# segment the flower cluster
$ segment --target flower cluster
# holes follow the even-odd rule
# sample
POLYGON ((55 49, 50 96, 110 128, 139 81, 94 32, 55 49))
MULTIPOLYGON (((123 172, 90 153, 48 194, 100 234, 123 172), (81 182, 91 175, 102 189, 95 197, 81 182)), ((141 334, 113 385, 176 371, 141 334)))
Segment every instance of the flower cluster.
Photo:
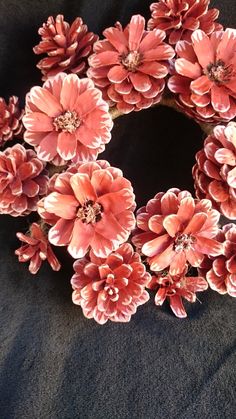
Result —
POLYGON ((26 96, 25 110, 20 110, 18 97, 11 96, 8 103, 0 97, 0 147, 9 140, 24 137, 25 144, 16 144, 0 152, 0 214, 23 217, 37 210, 40 220, 32 224, 28 233, 16 233, 22 244, 15 252, 20 262, 29 262, 29 271, 34 274, 39 270, 43 261, 47 260, 54 271, 60 270, 60 264, 50 245, 65 246, 74 260, 74 274, 71 280, 73 290, 72 301, 81 307, 84 315, 100 324, 110 321, 128 322, 139 306, 150 300, 147 289, 155 291, 155 304, 160 307, 166 299, 176 317, 187 317, 183 301, 196 302, 198 293, 210 288, 220 293, 236 297, 236 225, 228 224, 221 228, 221 215, 236 221, 236 123, 231 121, 236 117, 236 29, 225 29, 216 21, 220 12, 216 9, 209 9, 210 0, 160 0, 150 5, 151 17, 147 23, 141 15, 132 16, 128 25, 124 27, 119 22, 103 31, 103 40, 89 30, 79 16, 71 25, 65 21, 63 15, 50 16, 39 30, 42 39, 34 48, 35 54, 46 54, 37 65, 43 76, 43 86, 33 86, 26 96), (151 107, 159 103, 177 107, 199 123, 208 133, 202 150, 197 153, 193 174, 196 198, 189 192, 173 188, 165 192, 160 192, 135 214, 136 204, 132 185, 119 168, 113 167, 105 160, 98 160, 98 156, 110 141, 114 118, 120 115, 151 107))
POLYGON ((148 32, 145 29, 145 19, 139 15, 134 15, 125 30, 118 22, 115 27, 107 28, 103 33, 105 39, 96 43, 94 47, 94 54, 89 57, 90 68, 87 73, 94 81, 97 87, 102 90, 104 98, 109 101, 111 107, 116 105, 118 110, 124 113, 128 113, 134 110, 138 111, 159 102, 165 86, 165 78, 168 73, 168 67, 167 62, 174 57, 175 53, 172 47, 162 41, 165 39, 165 32, 158 29, 148 32))
POLYGON ((205 276, 209 284, 210 288, 216 291, 220 294, 228 294, 233 297, 236 297, 236 224, 226 224, 218 234, 217 238, 223 245, 223 253, 217 257, 206 257, 203 262, 199 270, 199 272, 205 276))
POLYGON ((0 97, 0 147, 4 145, 7 141, 11 140, 14 136, 16 137, 20 135, 22 131, 22 122, 23 110, 20 109, 19 103, 19 99, 15 96, 11 96, 7 105, 6 101, 0 97))
POLYGON ((129 235, 135 224, 135 219, 133 213, 135 206, 135 198, 131 184, 128 180, 124 178, 121 170, 111 167, 107 161, 97 161, 82 164, 74 171, 69 170, 59 175, 55 178, 54 189, 43 201, 40 206, 40 212, 46 222, 48 213, 53 215, 49 218, 49 222, 54 224, 49 233, 49 241, 56 246, 68 246, 68 251, 75 259, 84 257, 91 248, 97 257, 106 257, 128 239, 129 235), (42 212, 42 204, 44 209, 42 212))
POLYGON ((201 29, 208 35, 215 31, 223 29, 221 24, 215 22, 219 15, 219 9, 208 9, 210 0, 160 0, 157 2, 151 4, 150 9, 152 13, 152 17, 148 22, 148 27, 150 30, 157 28, 166 31, 170 44, 175 44, 180 40, 191 42, 191 33, 197 29, 201 29))
POLYGON ((45 163, 38 159, 34 151, 32 150, 26 150, 21 144, 16 144, 15 146, 7 148, 6 150, 0 153, 0 214, 8 214, 15 217, 20 216, 24 216, 37 209, 37 203, 41 196, 45 195, 47 191, 47 186, 48 178, 45 169, 45 163))
POLYGON ((213 131, 213 133, 207 137, 204 143, 204 148, 197 153, 196 158, 197 162, 193 169, 193 175, 195 182, 196 195, 200 198, 206 198, 211 200, 215 208, 219 210, 223 215, 230 219, 236 219, 236 125, 234 122, 230 122, 226 127, 222 125, 217 126, 213 131))
POLYGON ((41 71, 43 75, 43 81, 61 72, 71 72, 80 75, 85 75, 88 66, 87 59, 91 52, 93 44, 99 38, 91 32, 88 32, 87 24, 86 26, 80 17, 76 18, 74 22, 71 25, 65 21, 63 15, 57 15, 55 19, 51 16, 48 19, 38 31, 42 39, 39 44, 34 47, 35 54, 47 54, 47 57, 40 60, 37 66, 41 71))
POLYGON ((47 235, 43 231, 41 227, 37 223, 33 223, 30 228, 30 233, 26 235, 20 232, 17 233, 17 237, 25 244, 15 251, 15 254, 18 256, 19 262, 26 262, 30 261, 29 270, 31 274, 36 274, 40 268, 43 261, 48 260, 51 267, 54 271, 59 271, 61 266, 60 263, 56 257, 48 241, 47 235))
POLYGON ((138 306, 146 303, 149 299, 149 295, 145 288, 146 284, 150 279, 150 274, 146 272, 145 268, 138 253, 134 252, 132 246, 127 243, 120 246, 116 252, 112 252, 105 260, 97 257, 91 251, 89 260, 85 258, 77 261, 74 264, 75 273, 71 280, 72 286, 74 290, 72 298, 74 303, 81 306, 85 317, 90 318, 94 318, 98 323, 103 324, 109 320, 117 322, 128 322, 133 314, 136 312, 138 306))
POLYGON ((72 159, 80 161, 93 160, 97 158, 98 153, 104 150, 104 144, 110 141, 111 136, 112 122, 111 117, 108 112, 108 105, 101 97, 101 92, 95 88, 92 80, 86 79, 79 79, 77 75, 61 73, 44 83, 43 87, 33 87, 27 96, 26 103, 26 111, 23 120, 26 130, 24 136, 26 142, 35 147, 38 157, 44 161, 52 161, 56 164, 62 164, 72 159))
POLYGON ((178 103, 185 109, 188 114, 196 119, 210 122, 219 121, 228 121, 233 119, 236 115, 236 84, 235 80, 236 68, 236 58, 235 54, 236 44, 236 30, 232 29, 228 29, 224 31, 213 32, 211 36, 207 36, 202 30, 195 30, 191 36, 191 43, 184 41, 179 41, 176 47, 177 58, 175 62, 175 69, 176 73, 169 79, 168 86, 171 91, 178 95, 178 103))

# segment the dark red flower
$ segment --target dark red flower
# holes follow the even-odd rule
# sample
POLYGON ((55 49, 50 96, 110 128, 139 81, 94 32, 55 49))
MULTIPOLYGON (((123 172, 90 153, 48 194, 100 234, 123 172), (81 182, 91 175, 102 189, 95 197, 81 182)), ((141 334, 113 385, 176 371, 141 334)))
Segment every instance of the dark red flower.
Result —
POLYGON ((133 242, 144 255, 148 256, 148 260, 151 270, 159 272, 169 267, 171 276, 181 275, 184 270, 187 261, 193 267, 199 267, 206 254, 216 256, 222 253, 222 244, 217 241, 215 237, 218 232, 218 223, 220 215, 218 211, 212 209, 211 201, 207 200, 195 200, 189 192, 176 189, 171 189, 164 193, 159 193, 147 203, 146 207, 141 208, 138 212, 137 217, 137 222, 138 230, 134 232, 133 242))
POLYGON ((97 86, 103 91, 104 99, 109 101, 110 105, 116 105, 118 110, 124 113, 128 113, 134 110, 138 111, 160 101, 161 95, 165 86, 165 78, 168 73, 167 61, 174 57, 175 53, 172 47, 162 41, 165 39, 165 32, 158 29, 150 32, 145 31, 145 19, 139 15, 134 15, 125 30, 118 22, 115 27, 107 28, 103 33, 105 39, 97 42, 94 46, 94 54, 90 56, 89 63, 91 67, 87 72, 88 76, 92 78, 97 86))
POLYGON ((36 274, 40 268, 43 261, 47 260, 53 270, 56 271, 60 270, 61 266, 52 249, 48 241, 48 239, 40 225, 33 223, 30 228, 30 232, 26 235, 20 232, 17 235, 18 239, 27 244, 25 244, 15 251, 15 254, 18 256, 19 262, 30 262, 29 266, 29 270, 32 274, 36 274))
POLYGON ((57 15, 55 19, 51 16, 48 19, 39 30, 38 32, 42 39, 38 45, 33 48, 35 54, 47 54, 48 56, 40 60, 37 66, 42 72, 44 80, 61 72, 71 72, 80 75, 85 75, 88 66, 87 61, 88 57, 91 53, 93 44, 98 38, 98 36, 88 31, 87 25, 83 24, 83 20, 78 16, 71 25, 65 21, 63 15, 57 15))
POLYGON ((217 257, 206 257, 203 262, 199 270, 200 274, 204 274, 211 288, 221 294, 228 294, 233 297, 236 297, 236 224, 226 224, 218 234, 217 239, 223 243, 223 254, 217 257))
POLYGON ((74 264, 75 273, 71 280, 72 286, 74 290, 72 297, 74 303, 81 306, 85 317, 90 318, 94 318, 98 323, 103 324, 110 320, 116 322, 129 322, 131 317, 136 311, 138 306, 146 303, 149 299, 149 295, 145 288, 148 280, 150 280, 150 276, 146 271, 145 267, 141 262, 140 256, 134 252, 131 244, 125 243, 112 253, 105 259, 98 258, 90 251, 90 259, 77 260, 74 264))
POLYGON ((159 1, 151 4, 150 9, 152 13, 152 17, 148 22, 148 29, 152 30, 152 29, 157 28, 163 30, 165 30, 168 36, 170 44, 176 44, 181 39, 191 42, 191 33, 197 29, 200 29, 208 35, 217 30, 221 30, 223 26, 215 22, 219 15, 219 9, 208 9, 210 0, 159 0, 159 1))
POLYGON ((236 47, 236 30, 227 28, 225 31, 219 31, 215 32, 209 37, 201 30, 194 31, 191 37, 192 44, 185 41, 179 41, 176 47, 177 58, 175 62, 175 66, 176 74, 171 77, 168 82, 168 87, 172 92, 177 94, 178 102, 187 113, 196 119, 210 122, 219 121, 231 121, 236 115, 236 57, 235 53, 236 47))
POLYGON ((211 200, 215 208, 219 210, 223 215, 230 219, 236 219, 236 123, 232 122, 225 126, 219 126, 215 127, 212 134, 207 137, 204 143, 204 148, 197 153, 196 156, 197 163, 193 168, 193 174, 195 182, 196 196, 201 199, 206 198, 211 200))
POLYGON ((196 292, 200 292, 205 291, 208 287, 207 281, 200 276, 196 277, 186 276, 188 268, 186 267, 182 274, 176 275, 172 275, 167 271, 165 271, 158 273, 152 277, 147 286, 149 288, 153 290, 157 290, 155 297, 155 304, 160 307, 166 299, 169 301, 171 309, 177 317, 184 318, 188 316, 182 302, 182 298, 183 298, 192 303, 196 301, 196 292))
POLYGON ((33 150, 26 150, 21 144, 16 144, 15 146, 7 148, 6 150, 0 153, 0 214, 8 214, 16 217, 26 215, 36 210, 37 203, 42 196, 46 194, 47 190, 48 177, 44 169, 46 164, 39 160, 33 150))
POLYGON ((18 136, 21 132, 23 127, 22 122, 23 110, 20 109, 19 103, 19 99, 15 96, 11 96, 7 105, 6 101, 0 97, 0 146, 4 145, 7 141, 11 140, 14 136, 18 136))

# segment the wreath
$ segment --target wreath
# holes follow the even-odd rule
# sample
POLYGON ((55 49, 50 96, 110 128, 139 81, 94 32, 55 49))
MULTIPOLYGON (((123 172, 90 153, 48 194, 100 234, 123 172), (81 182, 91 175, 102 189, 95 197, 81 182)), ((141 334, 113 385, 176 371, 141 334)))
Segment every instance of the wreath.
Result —
POLYGON ((0 213, 20 218, 36 211, 40 218, 31 224, 28 233, 18 232, 17 237, 23 243, 15 252, 20 262, 29 262, 29 271, 36 275, 43 261, 48 261, 54 271, 58 271, 61 266, 52 246, 66 246, 69 253, 74 259, 74 274, 71 280, 73 302, 81 307, 84 315, 103 325, 106 321, 128 322, 139 306, 147 302, 151 296, 147 289, 155 291, 155 304, 160 307, 166 299, 175 315, 182 318, 187 316, 182 299, 195 303, 198 293, 210 288, 219 293, 236 297, 236 227, 233 222, 236 218, 236 125, 233 121, 236 115, 236 30, 222 27, 217 21, 219 13, 218 9, 209 9, 209 0, 160 0, 150 6, 151 16, 147 23, 141 15, 132 16, 129 24, 123 28, 120 22, 104 30, 102 39, 90 31, 79 16, 70 24, 65 21, 63 15, 48 18, 39 30, 40 42, 34 48, 34 54, 45 54, 36 66, 42 71, 43 86, 33 86, 26 96, 25 109, 21 109, 17 96, 10 97, 8 103, 1 97, 0 104, 0 213), (196 195, 174 188, 156 194, 147 204, 136 211, 135 196, 131 182, 123 176, 122 171, 98 157, 111 139, 113 120, 122 115, 148 108, 159 104, 173 107, 199 123, 206 135, 203 148, 196 154, 196 162, 192 171, 196 195), (229 221, 222 226, 222 215, 229 221))

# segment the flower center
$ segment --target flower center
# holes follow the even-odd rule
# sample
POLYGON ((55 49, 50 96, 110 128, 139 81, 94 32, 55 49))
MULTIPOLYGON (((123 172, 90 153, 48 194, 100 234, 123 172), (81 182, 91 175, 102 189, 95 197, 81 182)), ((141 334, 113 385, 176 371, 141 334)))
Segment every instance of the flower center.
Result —
POLYGON ((122 57, 121 60, 121 62, 125 68, 132 72, 135 72, 138 66, 140 65, 141 61, 141 57, 139 52, 135 51, 132 51, 127 54, 127 55, 122 57))
POLYGON ((103 210, 102 205, 98 203, 91 200, 89 200, 80 206, 77 212, 77 217, 84 223, 88 224, 92 223, 92 224, 97 222, 101 220, 103 210))
POLYGON ((230 65, 227 66, 222 60, 219 60, 215 63, 210 63, 207 67, 205 71, 205 72, 209 79, 217 84, 221 84, 229 82, 233 75, 234 74, 233 67, 230 65))
POLYGON ((114 281, 115 277, 114 274, 108 274, 108 275, 106 279, 106 284, 104 288, 104 290, 108 295, 110 299, 114 302, 118 300, 119 298, 119 288, 118 288, 114 285, 114 281))
POLYGON ((74 111, 66 111, 66 112, 54 118, 53 122, 54 128, 55 126, 56 131, 60 131, 72 133, 79 127, 81 122, 79 118, 77 113, 74 111))
POLYGON ((183 235, 179 235, 175 241, 174 245, 174 249, 177 253, 182 251, 184 250, 188 250, 193 246, 191 245, 195 242, 195 238, 189 234, 181 234, 183 235))

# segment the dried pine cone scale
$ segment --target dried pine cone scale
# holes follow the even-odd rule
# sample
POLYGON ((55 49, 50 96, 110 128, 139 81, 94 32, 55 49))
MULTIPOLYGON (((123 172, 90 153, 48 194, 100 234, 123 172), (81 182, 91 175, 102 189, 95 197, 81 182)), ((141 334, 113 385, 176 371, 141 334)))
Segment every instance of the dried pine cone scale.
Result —
POLYGON ((51 16, 48 19, 39 30, 39 35, 41 35, 42 39, 39 44, 33 48, 35 54, 47 54, 47 57, 40 60, 37 66, 43 73, 43 80, 55 75, 62 71, 70 72, 83 75, 87 69, 87 59, 92 50, 92 47, 98 36, 88 31, 87 25, 83 24, 83 20, 79 17, 75 19, 71 26, 65 21, 63 15, 58 15, 55 19, 51 16))

